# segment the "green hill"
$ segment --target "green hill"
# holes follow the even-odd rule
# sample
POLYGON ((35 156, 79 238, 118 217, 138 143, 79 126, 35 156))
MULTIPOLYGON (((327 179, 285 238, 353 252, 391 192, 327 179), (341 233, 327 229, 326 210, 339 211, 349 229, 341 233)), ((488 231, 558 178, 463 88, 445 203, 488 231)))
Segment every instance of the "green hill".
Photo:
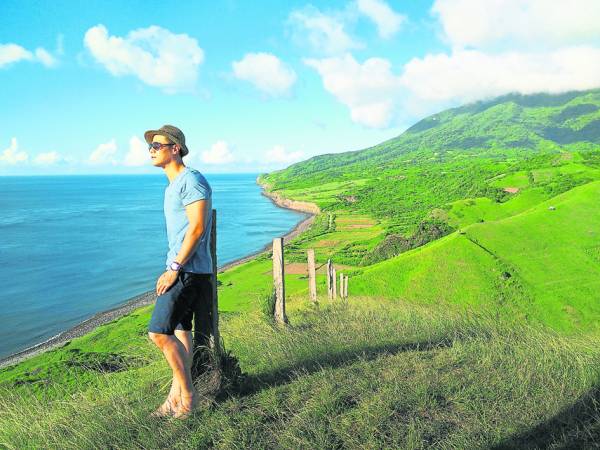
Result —
POLYGON ((446 302, 457 305, 499 308, 504 314, 525 315, 562 331, 598 330, 598 320, 600 316, 600 295, 597 290, 600 278, 600 182, 592 182, 576 188, 515 215, 499 220, 476 223, 431 244, 408 252, 359 272, 353 279, 353 291, 365 295, 383 295, 389 298, 430 303, 446 302))
POLYGON ((596 205, 600 175, 600 90, 559 95, 509 96, 445 111, 422 120, 400 136, 369 149, 333 155, 322 155, 261 177, 268 189, 286 197, 318 203, 325 215, 351 214, 371 221, 371 227, 360 231, 382 230, 362 239, 350 240, 335 230, 322 230, 319 246, 344 241, 344 245, 331 245, 327 257, 354 266, 352 285, 356 293, 424 303, 435 303, 500 310, 506 315, 541 322, 558 330, 571 332, 596 329, 600 314, 594 289, 600 276, 599 240, 595 231, 600 225, 596 205))
POLYGON ((512 187, 515 181, 525 182, 528 188, 539 187, 547 198, 598 177, 597 151, 600 147, 600 89, 561 95, 507 96, 441 112, 419 122, 398 137, 364 150, 318 156, 261 177, 262 182, 285 197, 315 201, 325 212, 340 209, 366 214, 382 222, 388 231, 409 235, 414 233, 419 223, 428 218, 432 210, 462 199, 482 197, 500 201, 508 197, 502 188, 512 187), (553 170, 558 166, 576 163, 579 170, 553 170), (532 171, 545 169, 551 172, 535 177, 532 171))

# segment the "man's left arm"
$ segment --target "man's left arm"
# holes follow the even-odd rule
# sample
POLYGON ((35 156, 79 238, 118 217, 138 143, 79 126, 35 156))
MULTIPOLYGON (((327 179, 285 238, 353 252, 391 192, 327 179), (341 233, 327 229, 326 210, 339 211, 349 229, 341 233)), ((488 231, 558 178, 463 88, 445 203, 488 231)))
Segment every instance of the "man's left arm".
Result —
MULTIPOLYGON (((186 215, 189 221, 189 225, 183 240, 181 248, 174 260, 178 262, 182 266, 187 262, 192 255, 204 231, 207 200, 198 200, 185 206, 186 215)), ((167 270, 159 279, 157 283, 157 295, 161 295, 169 289, 173 285, 177 278, 178 272, 170 270, 167 270)))
POLYGON ((178 262, 183 266, 189 259, 192 255, 198 243, 204 232, 206 210, 206 200, 199 200, 185 206, 186 213, 189 223, 189 225, 180 250, 174 260, 178 262))

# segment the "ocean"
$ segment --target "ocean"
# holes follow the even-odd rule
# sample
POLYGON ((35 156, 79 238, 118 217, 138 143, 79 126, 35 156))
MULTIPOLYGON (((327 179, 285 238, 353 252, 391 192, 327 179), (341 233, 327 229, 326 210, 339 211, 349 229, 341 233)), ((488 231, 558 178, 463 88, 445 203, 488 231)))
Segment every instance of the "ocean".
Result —
MULTIPOLYGON (((0 359, 44 341, 101 311, 107 310, 124 303, 132 297, 154 289, 157 277, 163 272, 168 248, 163 210, 163 197, 168 181, 164 173, 153 175, 100 175, 0 177, 0 325, 0 359)), ((213 190, 213 206, 217 211, 217 257, 219 266, 260 250, 274 238, 285 234, 308 215, 275 206, 272 201, 261 194, 261 189, 255 182, 257 174, 205 174, 213 190)))

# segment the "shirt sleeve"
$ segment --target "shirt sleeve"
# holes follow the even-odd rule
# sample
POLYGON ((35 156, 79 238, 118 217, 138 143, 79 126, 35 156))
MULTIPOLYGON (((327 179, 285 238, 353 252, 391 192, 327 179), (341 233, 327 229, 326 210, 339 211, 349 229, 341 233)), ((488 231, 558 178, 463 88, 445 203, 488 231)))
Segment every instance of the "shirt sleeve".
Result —
POLYGON ((187 180, 184 184, 180 195, 183 205, 186 206, 194 202, 199 200, 203 200, 208 198, 210 194, 206 186, 202 184, 202 183, 195 179, 192 178, 187 180))

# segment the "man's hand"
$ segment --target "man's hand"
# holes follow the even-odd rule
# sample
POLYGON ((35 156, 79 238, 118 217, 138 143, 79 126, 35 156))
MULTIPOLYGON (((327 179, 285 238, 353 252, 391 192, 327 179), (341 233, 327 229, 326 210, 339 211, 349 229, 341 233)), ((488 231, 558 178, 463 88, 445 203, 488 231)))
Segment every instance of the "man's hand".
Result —
POLYGON ((157 295, 161 295, 167 291, 175 282, 179 272, 171 270, 167 270, 158 278, 156 286, 156 291, 157 295))

